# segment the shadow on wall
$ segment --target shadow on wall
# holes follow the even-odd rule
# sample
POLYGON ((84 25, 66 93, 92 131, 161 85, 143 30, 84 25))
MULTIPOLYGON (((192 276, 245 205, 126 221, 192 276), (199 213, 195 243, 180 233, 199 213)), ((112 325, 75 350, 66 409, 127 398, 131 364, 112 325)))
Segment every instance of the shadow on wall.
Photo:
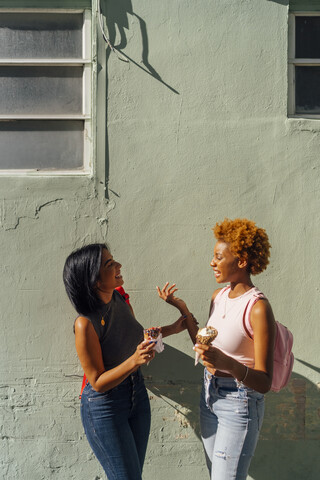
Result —
MULTIPOLYGON (((109 39, 111 44, 121 53, 117 56, 119 60, 128 61, 158 81, 174 93, 179 95, 179 92, 165 82, 157 71, 149 62, 149 43, 146 23, 141 17, 134 13, 131 0, 101 0, 101 11, 105 19, 107 29, 106 34, 109 39), (126 32, 129 28, 128 15, 136 17, 139 23, 141 39, 141 60, 135 60, 129 56, 123 51, 127 45, 127 39, 126 32), (119 32, 120 38, 117 44, 115 43, 117 38, 117 31, 119 32)), ((108 200, 110 191, 114 194, 119 197, 120 195, 110 189, 108 184, 109 180, 109 153, 108 132, 106 132, 105 167, 105 196, 108 200)), ((108 64, 110 56, 115 54, 107 47, 106 54, 106 99, 108 98, 109 84, 108 64)), ((108 110, 106 105, 106 126, 108 123, 108 110)))
POLYGON ((201 439, 199 425, 199 411, 198 407, 201 389, 203 374, 203 366, 200 364, 194 366, 194 359, 169 345, 165 345, 165 350, 161 355, 157 355, 147 368, 146 366, 143 370, 147 388, 155 395, 161 398, 185 417, 187 422, 192 428, 199 439, 201 439))
POLYGON ((146 22, 138 15, 133 10, 131 0, 101 0, 101 10, 106 19, 106 23, 109 37, 111 43, 125 58, 137 67, 153 77, 175 93, 180 94, 173 87, 167 84, 153 66, 149 63, 149 46, 147 28, 146 22), (123 52, 127 45, 127 39, 125 29, 128 30, 129 26, 128 15, 136 17, 139 23, 142 50, 141 55, 141 61, 138 62, 123 52), (116 30, 118 30, 120 37, 119 43, 115 44, 116 38, 116 30))
MULTIPOLYGON (((289 385, 279 393, 270 392, 266 397, 266 408, 264 422, 256 453, 251 465, 249 473, 254 480, 300 480, 304 478, 311 480, 319 479, 320 462, 319 460, 320 434, 319 418, 320 414, 319 399, 319 390, 315 385, 300 375, 293 373, 289 385)), ((164 353, 156 356, 149 366, 143 369, 148 390, 161 399, 185 417, 187 423, 191 426, 198 438, 200 438, 198 405, 200 396, 203 367, 199 364, 195 367, 193 358, 166 344, 164 353)), ((300 362, 319 372, 320 369, 302 361, 300 362)))

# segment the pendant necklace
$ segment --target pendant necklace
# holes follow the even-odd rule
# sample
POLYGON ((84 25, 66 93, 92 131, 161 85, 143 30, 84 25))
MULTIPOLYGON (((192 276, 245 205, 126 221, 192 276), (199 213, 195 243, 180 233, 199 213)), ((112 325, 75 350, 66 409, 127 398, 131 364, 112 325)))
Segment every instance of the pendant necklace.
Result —
POLYGON ((253 288, 253 286, 251 289, 245 292, 241 295, 237 297, 230 299, 229 294, 227 294, 225 301, 224 308, 224 312, 222 316, 223 319, 228 315, 233 308, 233 307, 237 305, 236 299, 237 300, 241 298, 253 288), (230 307, 228 311, 227 310, 227 303, 228 299, 234 301, 233 305, 230 307))
MULTIPOLYGON (((225 301, 224 308, 224 312, 222 316, 223 319, 227 318, 226 317, 230 312, 237 304, 237 302, 234 302, 231 307, 227 310, 227 302, 229 298, 229 297, 227 294, 225 301)), ((240 296, 233 299, 231 300, 236 300, 240 298, 242 296, 240 296)))
POLYGON ((102 326, 105 326, 106 323, 105 318, 105 316, 107 320, 111 306, 111 301, 113 300, 111 300, 106 311, 102 316, 101 318, 101 322, 100 322, 102 326))

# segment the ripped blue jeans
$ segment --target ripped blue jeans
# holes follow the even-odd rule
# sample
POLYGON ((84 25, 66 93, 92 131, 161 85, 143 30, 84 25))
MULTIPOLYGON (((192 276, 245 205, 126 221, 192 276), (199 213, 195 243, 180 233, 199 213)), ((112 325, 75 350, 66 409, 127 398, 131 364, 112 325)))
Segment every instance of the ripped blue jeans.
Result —
POLYGON ((212 375, 205 369, 204 374, 204 382, 200 402, 200 418, 201 434, 205 452, 207 464, 212 480, 246 480, 249 467, 255 450, 264 415, 264 395, 257 392, 241 384, 231 377, 216 377, 212 375))

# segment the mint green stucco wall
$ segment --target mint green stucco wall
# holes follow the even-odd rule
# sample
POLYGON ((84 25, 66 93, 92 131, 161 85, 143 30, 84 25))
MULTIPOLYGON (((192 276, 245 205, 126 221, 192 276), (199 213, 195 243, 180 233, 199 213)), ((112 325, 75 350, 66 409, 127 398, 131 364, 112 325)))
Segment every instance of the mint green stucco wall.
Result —
MULTIPOLYGON (((74 313, 66 298, 61 278, 65 258, 72 249, 85 243, 106 240, 123 266, 122 271, 138 319, 146 326, 168 323, 178 318, 172 308, 158 301, 155 286, 173 280, 201 325, 206 321, 210 296, 216 286, 209 265, 213 248, 212 225, 226 217, 248 216, 267 229, 272 246, 271 265, 255 282, 270 299, 276 317, 288 325, 295 335, 294 351, 296 359, 291 385, 278 395, 268 394, 265 420, 260 441, 249 473, 252 480, 316 480, 319 470, 319 288, 317 283, 319 268, 319 156, 320 120, 287 119, 287 43, 288 1, 247 0, 161 0, 110 0, 102 2, 111 38, 132 61, 128 64, 106 49, 98 33, 97 78, 97 130, 95 174, 91 177, 0 177, 1 206, 2 286, 0 295, 2 332, 0 347, 1 389, 0 478, 32 480, 104 479, 102 470, 89 450, 80 422, 78 397, 82 373, 75 353, 72 329, 74 313)), ((143 480, 208 478, 198 428, 198 402, 202 369, 193 367, 193 352, 186 333, 168 339, 166 350, 145 370, 152 406, 152 429, 143 480)))

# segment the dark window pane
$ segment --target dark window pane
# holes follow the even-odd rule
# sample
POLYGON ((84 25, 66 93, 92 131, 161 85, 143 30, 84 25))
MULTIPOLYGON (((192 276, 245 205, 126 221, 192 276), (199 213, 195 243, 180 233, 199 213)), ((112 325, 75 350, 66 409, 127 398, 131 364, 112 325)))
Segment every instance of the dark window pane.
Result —
POLYGON ((82 58, 82 38, 83 14, 49 13, 20 13, 0 13, 0 58, 78 58, 82 58))
POLYGON ((84 128, 83 121, 53 121, 28 121, 0 122, 0 169, 71 169, 82 168, 83 164, 83 158, 84 128))
POLYGON ((5 66, 0 66, 0 111, 1 115, 10 114, 82 114, 82 81, 83 71, 82 67, 61 67, 5 66))
POLYGON ((313 114, 320 113, 320 67, 309 67, 311 66, 304 67, 300 66, 296 66, 295 69, 296 98, 296 113, 308 113, 313 114))
POLYGON ((320 58, 320 16, 296 16, 296 49, 295 58, 320 58))

